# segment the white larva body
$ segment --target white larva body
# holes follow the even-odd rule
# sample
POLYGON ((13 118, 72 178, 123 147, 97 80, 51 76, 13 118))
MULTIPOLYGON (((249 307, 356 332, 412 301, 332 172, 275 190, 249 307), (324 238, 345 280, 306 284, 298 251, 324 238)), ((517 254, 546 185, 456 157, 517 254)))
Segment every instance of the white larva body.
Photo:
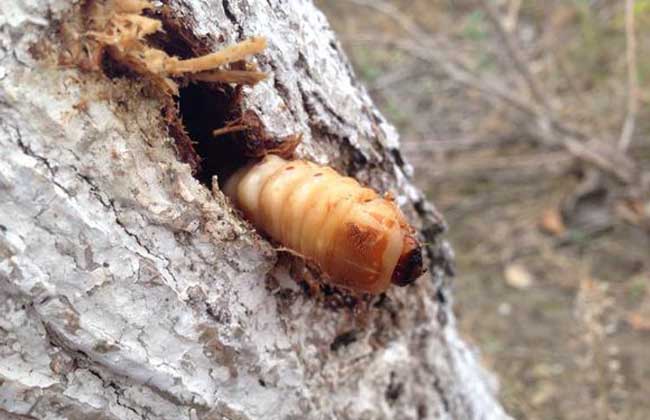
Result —
POLYGON ((236 172, 225 184, 225 193, 254 225, 276 241, 318 263, 324 272, 329 275, 331 283, 353 290, 374 293, 383 292, 392 282, 400 284, 412 281, 421 271, 421 253, 411 234, 412 230, 393 201, 383 198, 371 189, 363 187, 354 179, 342 176, 332 169, 301 160, 288 161, 274 155, 268 155, 262 161, 245 167, 236 172), (409 269, 404 272, 404 264, 409 265, 409 269))

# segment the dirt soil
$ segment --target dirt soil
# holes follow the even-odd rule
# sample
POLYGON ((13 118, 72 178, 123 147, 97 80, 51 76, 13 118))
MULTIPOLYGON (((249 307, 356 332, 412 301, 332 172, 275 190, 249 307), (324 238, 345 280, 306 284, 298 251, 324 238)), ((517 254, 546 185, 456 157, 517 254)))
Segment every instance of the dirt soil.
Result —
MULTIPOLYGON (((405 158, 414 165, 416 181, 445 216, 450 227, 448 237, 457 255, 457 274, 454 280, 455 309, 463 336, 478 348, 484 363, 499 376, 500 398, 511 416, 524 419, 650 419, 650 225, 629 209, 650 212, 648 195, 630 198, 629 187, 581 162, 564 148, 537 142, 526 117, 474 89, 461 85, 423 55, 411 38, 428 36, 465 63, 482 80, 511 81, 514 91, 525 85, 502 58, 503 41, 491 28, 485 12, 472 1, 397 1, 389 3, 354 0, 339 2, 321 0, 317 2, 329 17, 356 70, 385 114, 401 133, 405 158)), ((590 132, 616 142, 626 110, 625 9, 622 1, 581 2, 537 1, 496 1, 508 31, 520 42, 534 77, 540 77, 561 117, 590 132)), ((648 98, 639 94, 639 111, 629 156, 644 170, 650 169, 648 98)), ((636 1, 635 11, 638 42, 650 36, 650 1, 636 1)), ((650 46, 638 44, 639 91, 649 91, 650 46)))

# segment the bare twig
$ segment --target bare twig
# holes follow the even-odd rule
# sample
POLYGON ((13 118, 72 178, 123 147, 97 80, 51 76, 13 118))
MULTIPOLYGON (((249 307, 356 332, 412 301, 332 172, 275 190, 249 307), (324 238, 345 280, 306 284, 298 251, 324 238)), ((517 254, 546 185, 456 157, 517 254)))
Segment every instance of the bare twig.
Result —
POLYGON ((227 125, 224 127, 217 129, 213 130, 212 134, 215 138, 216 137, 229 133, 243 131, 248 129, 249 127, 245 125, 239 124, 234 124, 232 125, 227 125))
POLYGON ((477 0, 486 13, 487 18, 494 27, 500 40, 503 44, 510 60, 520 75, 525 81, 532 96, 548 113, 551 110, 548 98, 545 94, 542 86, 532 73, 523 55, 519 46, 512 35, 510 35, 504 26, 497 11, 490 1, 486 0, 477 0))
MULTIPOLYGON (((506 143, 502 138, 487 138, 479 137, 446 139, 435 137, 429 137, 417 142, 406 142, 400 146, 405 153, 430 152, 454 152, 474 149, 495 144, 506 143)), ((426 159, 430 158, 428 155, 426 159)))
POLYGON ((555 116, 550 107, 550 103, 541 86, 530 70, 517 45, 504 28, 494 8, 485 0, 476 0, 487 7, 488 16, 494 25, 506 48, 508 55, 514 66, 526 83, 531 94, 532 102, 509 89, 497 85, 477 76, 450 53, 446 52, 441 42, 430 36, 396 8, 383 1, 348 0, 356 4, 371 8, 393 19, 407 32, 411 40, 407 41, 393 38, 381 39, 374 35, 367 40, 373 44, 382 43, 397 47, 443 70, 452 80, 483 93, 487 100, 500 100, 532 118, 535 123, 536 128, 529 133, 546 145, 560 145, 576 158, 588 163, 613 176, 625 184, 633 184, 639 176, 635 163, 616 148, 599 139, 581 132, 555 116))
MULTIPOLYGON (((489 95, 495 96, 524 112, 533 106, 528 101, 511 94, 509 90, 486 82, 477 78, 465 65, 461 63, 450 54, 446 54, 442 39, 436 39, 422 29, 396 7, 384 1, 368 0, 347 0, 350 2, 361 6, 370 8, 393 20, 409 35, 410 41, 392 38, 377 39, 376 35, 367 38, 370 42, 375 41, 396 46, 412 55, 441 68, 456 82, 489 95)), ((359 36, 358 40, 362 40, 359 36)))
MULTIPOLYGON (((384 44, 399 48, 425 61, 440 67, 454 81, 483 93, 487 100, 499 100, 532 118, 536 124, 536 128, 528 133, 547 145, 555 145, 563 147, 576 158, 592 165, 612 175, 620 181, 627 184, 633 183, 637 176, 634 162, 613 147, 599 139, 590 137, 577 131, 560 120, 554 119, 533 103, 521 98, 516 94, 477 77, 454 64, 452 60, 445 59, 441 52, 422 47, 411 42, 392 39, 381 39, 376 37, 369 37, 366 41, 375 44, 384 44)), ((363 41, 362 36, 356 39, 363 41)))
POLYGON ((626 0, 625 5, 626 52, 627 76, 628 80, 627 93, 627 112, 618 145, 619 149, 623 152, 627 150, 631 142, 635 127, 636 119, 638 111, 638 80, 636 50, 636 42, 635 27, 634 10, 635 0, 626 0))
POLYGON ((396 84, 402 83, 408 80, 417 78, 429 73, 427 69, 423 70, 414 68, 399 68, 398 70, 385 74, 378 78, 369 86, 369 90, 372 92, 382 91, 396 84))
MULTIPOLYGON (((515 160, 509 157, 500 157, 489 156, 489 158, 482 154, 456 161, 452 159, 446 161, 444 165, 426 165, 422 163, 430 162, 430 158, 421 162, 422 170, 427 176, 436 178, 437 181, 448 179, 458 178, 461 174, 465 176, 478 176, 489 173, 496 177, 526 176, 541 172, 559 173, 567 170, 573 160, 572 156, 563 151, 549 152, 542 156, 536 153, 526 156, 520 156, 515 160)), ((409 160, 417 163, 419 154, 409 155, 409 160)))
POLYGON ((514 94, 506 88, 476 77, 471 71, 448 55, 444 51, 444 49, 425 46, 406 40, 391 38, 382 38, 375 35, 366 37, 360 36, 355 37, 355 41, 359 42, 381 44, 390 47, 397 48, 423 61, 440 68, 449 77, 456 82, 469 88, 474 89, 485 94, 487 99, 497 98, 507 103, 511 106, 525 113, 531 113, 534 105, 528 101, 514 94))
POLYGON ((509 3, 507 15, 505 20, 504 25, 508 32, 512 32, 516 29, 518 22, 519 14, 522 4, 522 0, 511 0, 509 3))
POLYGON ((253 85, 265 79, 267 74, 259 71, 247 70, 215 70, 213 71, 206 71, 190 75, 189 79, 196 81, 243 84, 253 85))
POLYGON ((427 38, 428 36, 425 32, 420 29, 418 25, 413 22, 408 16, 403 13, 396 7, 391 4, 384 1, 366 0, 347 0, 350 2, 360 6, 371 8, 379 12, 383 15, 392 19, 412 38, 419 39, 427 38))

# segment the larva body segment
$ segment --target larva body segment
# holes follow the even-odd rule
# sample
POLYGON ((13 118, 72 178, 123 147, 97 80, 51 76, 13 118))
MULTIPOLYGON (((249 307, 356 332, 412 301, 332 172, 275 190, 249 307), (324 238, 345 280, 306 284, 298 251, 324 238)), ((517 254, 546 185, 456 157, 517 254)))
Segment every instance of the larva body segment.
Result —
POLYGON ((422 272, 421 248, 412 235, 412 229, 394 202, 381 197, 373 190, 362 186, 354 179, 342 176, 332 169, 301 160, 288 161, 274 155, 269 155, 259 162, 240 169, 227 181, 224 189, 226 194, 253 224, 273 239, 314 261, 329 275, 331 283, 356 291, 375 293, 384 292, 390 284, 405 285, 415 280, 422 272))

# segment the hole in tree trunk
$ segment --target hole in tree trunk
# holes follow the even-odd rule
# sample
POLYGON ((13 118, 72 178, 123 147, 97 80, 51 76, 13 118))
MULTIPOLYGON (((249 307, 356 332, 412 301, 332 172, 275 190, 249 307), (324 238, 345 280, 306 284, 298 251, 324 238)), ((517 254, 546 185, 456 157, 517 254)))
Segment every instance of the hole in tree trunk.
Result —
MULTIPOLYGON (((159 90, 155 82, 143 90, 161 98, 163 105, 162 114, 170 135, 174 138, 176 151, 180 160, 190 165, 193 174, 199 181, 210 188, 213 176, 217 176, 220 182, 224 182, 231 173, 246 162, 246 158, 241 133, 233 132, 214 136, 213 131, 221 128, 242 116, 239 89, 226 84, 191 82, 183 78, 173 79, 179 85, 178 96, 172 96, 159 90)), ((185 59, 207 54, 215 50, 214 40, 196 37, 191 31, 190 26, 177 17, 170 14, 168 9, 164 8, 158 11, 145 11, 143 15, 160 20, 163 24, 164 30, 147 36, 147 44, 162 50, 169 55, 185 59)), ((109 54, 104 54, 101 64, 102 71, 110 78, 122 78, 147 79, 147 75, 125 63, 117 61, 109 54)), ((233 63, 230 68, 238 68, 240 63, 233 63)))
MULTIPOLYGON (((181 83, 178 97, 164 110, 170 131, 176 142, 179 158, 190 165, 195 176, 201 183, 209 187, 215 174, 220 182, 224 182, 230 174, 245 162, 244 150, 237 138, 237 133, 229 133, 215 137, 212 131, 222 128, 232 121, 240 117, 241 113, 238 89, 226 84, 201 83, 181 83)), ((163 22, 164 31, 156 33, 150 37, 151 42, 169 54, 186 59, 210 53, 215 49, 209 40, 196 37, 185 23, 177 17, 167 13, 167 8, 154 16, 163 22)))
POLYGON ((212 131, 222 128, 238 117, 239 110, 236 90, 228 86, 220 86, 204 83, 192 83, 180 89, 178 103, 180 118, 187 134, 192 141, 194 150, 200 158, 199 168, 194 175, 202 182, 210 187, 213 175, 218 175, 220 182, 224 181, 230 174, 245 162, 244 152, 241 141, 237 138, 236 133, 227 133, 215 137, 212 131))
MULTIPOLYGON (((182 59, 205 56, 223 47, 223 36, 216 38, 211 35, 198 36, 192 32, 193 22, 187 20, 165 4, 141 10, 139 3, 132 4, 140 17, 124 12, 118 7, 120 2, 104 0, 85 0, 78 3, 73 13, 65 16, 53 35, 61 39, 61 48, 57 58, 62 65, 77 65, 81 70, 102 71, 108 78, 128 78, 146 82, 131 92, 134 96, 145 95, 159 99, 162 105, 162 118, 174 143, 178 158, 190 166, 193 174, 208 187, 216 174, 221 182, 250 157, 260 157, 245 149, 250 143, 256 148, 275 147, 274 139, 267 138, 260 120, 254 112, 242 110, 241 90, 226 83, 192 82, 192 75, 190 71, 179 74, 168 74, 160 68, 160 56, 176 57, 182 59), (137 29, 138 34, 133 40, 119 31, 137 29), (162 22, 162 30, 158 30, 158 22, 162 22), (99 36, 78 36, 93 33, 99 36), (219 136, 212 133, 220 129, 219 136), (149 22, 139 27, 141 21, 149 22)), ((228 69, 243 71, 249 69, 243 61, 228 63, 228 69)), ((256 76, 242 81, 251 84, 261 76, 256 71, 256 76)), ((32 48, 32 54, 43 54, 38 48, 32 48)))

